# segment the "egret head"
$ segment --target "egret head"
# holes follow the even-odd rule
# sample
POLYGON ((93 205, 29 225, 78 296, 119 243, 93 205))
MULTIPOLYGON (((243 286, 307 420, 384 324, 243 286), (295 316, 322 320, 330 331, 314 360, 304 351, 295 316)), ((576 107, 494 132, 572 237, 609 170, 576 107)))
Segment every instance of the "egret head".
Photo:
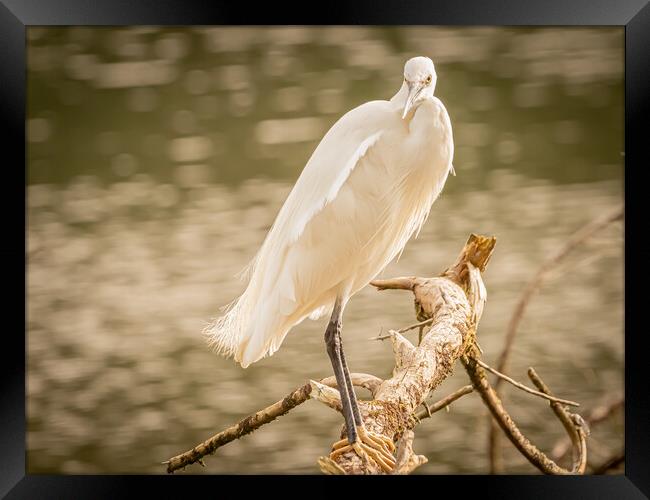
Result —
POLYGON ((420 56, 409 59, 406 63, 404 69, 404 81, 408 89, 408 94, 404 108, 402 118, 405 118, 411 109, 415 109, 422 101, 433 96, 437 78, 433 62, 427 57, 420 56))

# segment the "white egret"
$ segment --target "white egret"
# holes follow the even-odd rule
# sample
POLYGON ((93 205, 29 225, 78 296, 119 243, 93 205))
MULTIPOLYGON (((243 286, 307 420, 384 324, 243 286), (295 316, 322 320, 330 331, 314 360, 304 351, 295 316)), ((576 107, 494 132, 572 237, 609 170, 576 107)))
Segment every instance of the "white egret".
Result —
POLYGON ((368 432, 364 427, 342 348, 340 333, 344 308, 351 296, 365 286, 401 252, 409 239, 418 233, 451 172, 454 147, 450 120, 444 105, 434 94, 437 77, 433 62, 428 57, 416 57, 406 61, 402 86, 390 100, 371 101, 354 108, 339 119, 324 136, 301 173, 256 256, 247 268, 248 285, 242 295, 228 307, 226 313, 207 327, 204 332, 217 353, 234 358, 243 368, 277 351, 290 329, 308 317, 314 320, 330 312, 331 318, 325 333, 325 342, 340 392, 348 439, 335 444, 333 455, 353 449, 366 460, 366 452, 386 471, 395 466, 392 452, 395 448, 391 439, 368 432))

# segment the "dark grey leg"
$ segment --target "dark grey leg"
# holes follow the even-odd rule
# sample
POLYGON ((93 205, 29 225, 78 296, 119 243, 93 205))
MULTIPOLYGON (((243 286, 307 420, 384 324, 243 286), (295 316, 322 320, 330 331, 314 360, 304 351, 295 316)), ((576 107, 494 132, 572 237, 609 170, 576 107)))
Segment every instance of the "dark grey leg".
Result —
POLYGON ((354 418, 355 424, 358 426, 362 426, 363 422, 358 405, 358 403, 347 365, 342 345, 342 341, 340 338, 340 330, 339 332, 339 336, 340 356, 342 364, 346 382, 347 389, 354 418))
MULTIPOLYGON (((356 419, 352 409, 346 376, 342 360, 342 355, 340 336, 342 309, 340 301, 337 299, 328 325, 325 334, 325 341, 328 354, 330 358, 341 397, 342 411, 345 420, 346 430, 348 441, 351 444, 357 441, 357 432, 355 423, 356 419)), ((352 398, 355 394, 352 390, 352 398)))

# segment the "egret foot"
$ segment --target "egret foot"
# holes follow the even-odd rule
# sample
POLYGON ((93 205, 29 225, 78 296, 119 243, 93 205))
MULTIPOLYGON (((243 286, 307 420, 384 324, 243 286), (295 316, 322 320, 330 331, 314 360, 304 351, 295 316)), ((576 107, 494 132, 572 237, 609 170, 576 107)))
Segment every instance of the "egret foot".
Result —
MULTIPOLYGON (((392 453, 396 449, 395 445, 391 439, 383 435, 368 431, 361 425, 357 430, 358 434, 367 440, 372 442, 375 448, 381 447, 389 453, 392 453)), ((345 438, 333 444, 333 450, 337 450, 342 447, 350 444, 347 438, 345 438)))
POLYGON ((395 460, 391 452, 395 450, 395 445, 390 439, 385 436, 367 431, 363 426, 358 426, 357 431, 358 437, 356 442, 350 444, 347 439, 343 439, 333 444, 333 450, 330 455, 330 459, 334 460, 338 456, 353 450, 365 461, 370 457, 381 467, 384 472, 391 472, 395 467, 395 460))

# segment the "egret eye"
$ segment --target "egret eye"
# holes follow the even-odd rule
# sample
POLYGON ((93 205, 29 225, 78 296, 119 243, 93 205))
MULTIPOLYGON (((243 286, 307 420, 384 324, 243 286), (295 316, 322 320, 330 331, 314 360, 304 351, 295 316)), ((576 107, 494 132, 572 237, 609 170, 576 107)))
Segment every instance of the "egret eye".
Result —
POLYGON ((429 75, 426 80, 426 83, 429 84, 430 84, 432 80, 432 76, 430 75, 429 75))

